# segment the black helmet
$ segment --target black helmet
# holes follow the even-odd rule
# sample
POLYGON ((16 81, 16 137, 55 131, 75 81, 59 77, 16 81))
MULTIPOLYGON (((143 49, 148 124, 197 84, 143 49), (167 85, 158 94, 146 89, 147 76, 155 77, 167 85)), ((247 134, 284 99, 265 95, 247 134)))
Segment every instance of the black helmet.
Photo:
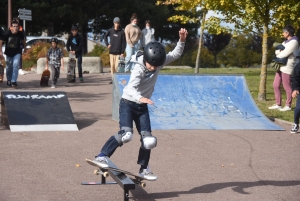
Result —
POLYGON ((51 43, 54 42, 57 44, 58 44, 58 39, 54 37, 50 39, 52 40, 50 41, 51 43))
POLYGON ((153 66, 160 66, 164 64, 166 59, 166 52, 164 47, 161 43, 157 42, 150 42, 148 43, 147 43, 144 49, 144 60, 148 63, 153 66))

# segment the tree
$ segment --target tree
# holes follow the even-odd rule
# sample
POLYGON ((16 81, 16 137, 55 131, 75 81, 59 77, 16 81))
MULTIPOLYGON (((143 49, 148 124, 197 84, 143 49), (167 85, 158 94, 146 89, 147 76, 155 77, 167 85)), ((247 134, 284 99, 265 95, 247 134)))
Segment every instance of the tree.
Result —
MULTIPOLYGON (((219 63, 224 65, 227 66, 235 66, 242 67, 259 66, 257 65, 261 62, 262 46, 262 39, 261 37, 254 34, 239 34, 232 38, 229 44, 224 50, 219 53, 218 58, 219 63)), ((274 48, 272 48, 273 40, 270 38, 268 41, 268 51, 274 52, 274 48)), ((266 61, 270 62, 273 57, 273 53, 268 55, 268 60, 266 61)))
MULTIPOLYGON (((216 17, 210 17, 206 22, 206 27, 210 33, 215 33, 217 34, 222 32, 221 22, 233 23, 237 31, 240 30, 247 32, 252 32, 254 31, 263 37, 262 50, 262 62, 258 98, 258 100, 262 101, 266 100, 267 60, 268 51, 267 46, 267 39, 272 35, 278 35, 286 24, 293 24, 297 29, 300 25, 296 23, 299 18, 300 4, 299 0, 263 0, 259 1, 255 0, 212 0, 208 1, 202 0, 167 0, 168 3, 173 4, 180 4, 180 9, 184 9, 189 10, 194 9, 198 6, 202 6, 207 10, 213 10, 225 17, 224 18, 216 17)), ((184 20, 188 19, 188 15, 184 17, 180 17, 184 20)))
MULTIPOLYGON (((209 5, 207 0, 163 0, 165 1, 158 0, 157 3, 159 5, 174 5, 176 9, 176 10, 183 11, 185 10, 195 14, 195 13, 199 13, 200 14, 196 17, 192 15, 186 15, 183 13, 175 13, 170 17, 168 19, 169 21, 180 22, 184 24, 188 23, 199 22, 200 18, 201 20, 200 30, 200 34, 198 46, 198 51, 196 60, 195 73, 199 72, 200 63, 200 59, 203 36, 204 31, 206 22, 206 15, 209 9, 207 5, 209 5)), ((217 28, 218 34, 223 32, 227 32, 228 29, 218 26, 217 28)))
POLYGON ((231 39, 231 34, 227 33, 222 33, 217 35, 215 34, 204 33, 204 46, 208 49, 210 53, 214 55, 214 66, 217 67, 217 56, 229 43, 231 39))
POLYGON ((262 60, 260 80, 258 98, 259 101, 265 101, 266 99, 267 64, 268 48, 267 43, 269 36, 280 34, 283 27, 287 24, 293 24, 297 29, 300 25, 296 23, 299 17, 300 3, 298 0, 271 0, 273 1, 265 0, 258 1, 256 0, 226 0, 228 1, 211 0, 206 6, 211 9, 217 11, 218 14, 221 14, 225 17, 222 19, 216 17, 210 19, 210 23, 209 29, 215 30, 219 22, 223 21, 229 23, 234 23, 236 30, 242 30, 247 32, 251 32, 255 31, 263 38, 262 43, 262 60))

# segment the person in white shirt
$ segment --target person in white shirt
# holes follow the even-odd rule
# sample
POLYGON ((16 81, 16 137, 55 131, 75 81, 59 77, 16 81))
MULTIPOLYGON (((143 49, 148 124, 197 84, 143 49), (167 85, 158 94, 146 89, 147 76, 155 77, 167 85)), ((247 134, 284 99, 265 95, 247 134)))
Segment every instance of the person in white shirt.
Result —
POLYGON ((146 20, 145 23, 145 27, 142 31, 142 35, 141 42, 142 47, 144 50, 145 45, 150 42, 154 42, 155 41, 154 36, 155 31, 154 28, 151 27, 151 23, 150 20, 146 20))
POLYGON ((281 44, 285 47, 284 48, 283 50, 276 50, 275 53, 277 58, 279 59, 283 58, 287 58, 287 62, 286 65, 281 67, 279 71, 276 72, 273 84, 274 91, 276 104, 273 104, 275 105, 269 107, 269 109, 277 109, 281 111, 287 111, 291 110, 292 98, 291 75, 292 75, 295 64, 295 53, 299 48, 299 41, 298 37, 294 36, 295 31, 294 27, 293 27, 289 25, 283 29, 283 36, 286 40, 281 44), (284 89, 286 93, 286 98, 285 107, 282 108, 282 102, 281 91, 280 87, 282 83, 284 89))

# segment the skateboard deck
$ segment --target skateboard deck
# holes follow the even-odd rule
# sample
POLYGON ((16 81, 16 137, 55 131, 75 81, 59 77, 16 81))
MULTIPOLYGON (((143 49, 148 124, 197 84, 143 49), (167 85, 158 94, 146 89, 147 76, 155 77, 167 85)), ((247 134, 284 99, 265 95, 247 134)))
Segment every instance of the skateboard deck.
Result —
POLYGON ((71 53, 69 53, 69 58, 67 72, 67 81, 70 82, 75 82, 75 74, 76 62, 75 55, 71 53))
POLYGON ((145 186, 146 188, 146 183, 142 181, 144 180, 151 181, 156 181, 154 180, 149 180, 136 174, 129 172, 128 171, 116 168, 109 167, 107 168, 100 167, 99 165, 93 162, 94 161, 87 158, 86 157, 86 162, 93 166, 97 166, 95 167, 99 168, 94 170, 94 174, 97 175, 101 174, 105 177, 106 177, 110 174, 108 174, 108 170, 111 170, 116 172, 123 173, 127 175, 132 176, 130 178, 134 183, 139 185, 144 188, 145 186))
POLYGON ((40 82, 40 86, 48 86, 49 81, 50 77, 50 71, 48 70, 44 70, 42 74, 40 82))
POLYGON ((0 83, 2 83, 4 78, 4 73, 5 61, 4 60, 0 60, 0 83))
POLYGON ((119 57, 118 70, 119 73, 121 73, 125 72, 125 58, 123 57, 119 57))

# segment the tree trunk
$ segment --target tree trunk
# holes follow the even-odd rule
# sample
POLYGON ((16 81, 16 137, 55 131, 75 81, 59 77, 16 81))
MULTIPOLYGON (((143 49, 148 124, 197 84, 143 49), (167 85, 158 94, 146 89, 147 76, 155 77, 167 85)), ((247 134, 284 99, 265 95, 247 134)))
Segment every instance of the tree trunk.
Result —
POLYGON ((197 55, 196 61, 195 72, 196 74, 199 73, 200 61, 200 56, 202 43, 203 35, 204 28, 206 15, 207 11, 205 10, 203 10, 202 21, 200 29, 200 34, 199 43, 197 55))
POLYGON ((87 48, 88 50, 87 45, 87 23, 84 23, 82 26, 82 41, 83 39, 82 44, 82 48, 83 54, 86 54, 87 52, 87 48))
POLYGON ((217 54, 214 54, 214 67, 217 68, 217 54))
POLYGON ((267 56, 268 52, 267 45, 268 33, 268 29, 267 25, 264 25, 263 31, 264 30, 263 36, 262 49, 262 62, 260 78, 259 90, 258 97, 258 101, 266 101, 266 90, 267 72, 267 56))

